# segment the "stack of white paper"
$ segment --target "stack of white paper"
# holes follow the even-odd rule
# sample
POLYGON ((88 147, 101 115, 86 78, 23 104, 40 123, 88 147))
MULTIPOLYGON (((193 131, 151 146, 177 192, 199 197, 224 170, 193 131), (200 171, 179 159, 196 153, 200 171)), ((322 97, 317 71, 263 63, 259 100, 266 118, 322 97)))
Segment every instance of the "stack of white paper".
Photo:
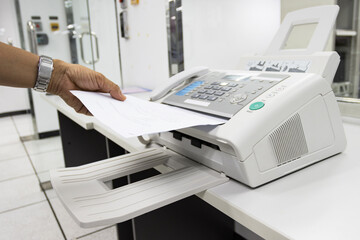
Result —
POLYGON ((178 129, 201 125, 218 125, 226 122, 227 120, 210 116, 179 108, 157 103, 146 101, 132 96, 126 95, 127 99, 123 102, 111 98, 109 94, 79 91, 71 91, 87 108, 99 121, 124 137, 133 137, 147 134, 156 133, 178 129))

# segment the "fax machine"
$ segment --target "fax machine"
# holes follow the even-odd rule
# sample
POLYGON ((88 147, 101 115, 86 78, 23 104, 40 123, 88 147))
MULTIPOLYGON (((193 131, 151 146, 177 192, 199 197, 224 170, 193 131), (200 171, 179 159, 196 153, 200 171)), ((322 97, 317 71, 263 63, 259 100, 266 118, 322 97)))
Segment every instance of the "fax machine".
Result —
POLYGON ((215 170, 252 187, 256 187, 345 150, 346 142, 336 98, 331 88, 331 84, 339 62, 339 55, 335 52, 323 52, 334 23, 338 10, 337 5, 300 10, 287 15, 265 55, 241 58, 240 71, 209 70, 204 67, 197 67, 176 75, 167 83, 154 91, 150 99, 163 103, 230 119, 227 123, 217 127, 198 127, 163 133, 153 136, 154 141, 215 170), (313 35, 307 47, 303 49, 285 49, 292 32, 301 24, 315 24, 313 35), (174 86, 184 82, 189 81, 174 90, 174 86))
POLYGON ((205 67, 198 67, 179 73, 153 91, 150 100, 228 119, 226 123, 217 127, 201 126, 150 135, 150 142, 157 147, 78 167, 55 170, 51 172, 51 180, 54 188, 69 212, 82 227, 90 227, 121 222, 220 184, 231 178, 252 187, 256 187, 339 153, 345 149, 346 141, 337 102, 331 87, 331 83, 339 63, 339 55, 334 52, 322 52, 330 34, 338 12, 338 6, 324 6, 301 10, 288 14, 265 55, 256 57, 243 57, 238 71, 210 70, 205 67), (112 190, 107 188, 104 183, 112 179, 156 166, 165 164, 166 168, 162 168, 163 174, 120 188, 112 190), (291 32, 298 24, 318 24, 306 49, 288 49, 284 48, 291 32), (169 167, 176 170, 169 172, 169 167))

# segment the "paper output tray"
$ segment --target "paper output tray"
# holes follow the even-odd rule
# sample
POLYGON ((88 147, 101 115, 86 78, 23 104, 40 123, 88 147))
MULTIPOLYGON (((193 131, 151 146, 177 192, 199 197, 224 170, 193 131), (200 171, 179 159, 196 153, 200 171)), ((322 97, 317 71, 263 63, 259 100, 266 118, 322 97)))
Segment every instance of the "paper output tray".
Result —
POLYGON ((79 225, 83 227, 92 227, 117 223, 122 222, 195 194, 222 183, 226 182, 228 178, 219 173, 197 163, 185 164, 185 166, 177 170, 162 174, 140 181, 115 189, 110 189, 106 186, 105 182, 166 163, 170 157, 161 149, 150 149, 145 151, 129 154, 77 167, 68 168, 53 170, 50 172, 52 185, 64 205, 70 214, 79 225))

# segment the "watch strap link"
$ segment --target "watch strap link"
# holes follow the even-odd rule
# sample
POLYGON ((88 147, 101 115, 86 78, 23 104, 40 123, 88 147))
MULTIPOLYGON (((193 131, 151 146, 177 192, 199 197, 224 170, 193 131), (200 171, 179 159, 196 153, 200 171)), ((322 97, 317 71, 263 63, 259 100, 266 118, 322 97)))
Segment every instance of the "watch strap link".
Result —
POLYGON ((46 92, 47 89, 50 82, 51 76, 53 69, 53 62, 52 58, 47 56, 41 55, 39 59, 38 69, 38 73, 36 82, 34 88, 34 90, 41 92, 46 92))

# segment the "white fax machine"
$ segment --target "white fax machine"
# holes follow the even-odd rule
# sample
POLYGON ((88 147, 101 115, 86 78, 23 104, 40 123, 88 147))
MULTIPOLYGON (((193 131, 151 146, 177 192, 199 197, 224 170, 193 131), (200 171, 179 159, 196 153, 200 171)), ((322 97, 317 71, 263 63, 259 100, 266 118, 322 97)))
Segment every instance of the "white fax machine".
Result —
POLYGON ((240 70, 210 70, 205 67, 198 67, 179 73, 152 92, 151 100, 161 103, 184 108, 229 119, 225 124, 218 126, 202 126, 150 135, 151 142, 164 147, 151 148, 142 152, 133 153, 78 167, 55 170, 51 172, 52 184, 68 211, 81 226, 90 227, 124 221, 227 181, 231 178, 252 187, 256 187, 339 153, 345 149, 346 141, 337 102, 330 86, 339 63, 339 55, 335 52, 322 52, 330 34, 338 12, 338 6, 324 6, 301 10, 291 13, 286 17, 266 54, 262 56, 241 58, 240 70), (115 178, 160 165, 161 163, 176 170, 120 188, 112 190, 107 188, 104 183, 115 178), (306 49, 286 49, 285 46, 295 26, 309 23, 318 24, 306 49))

